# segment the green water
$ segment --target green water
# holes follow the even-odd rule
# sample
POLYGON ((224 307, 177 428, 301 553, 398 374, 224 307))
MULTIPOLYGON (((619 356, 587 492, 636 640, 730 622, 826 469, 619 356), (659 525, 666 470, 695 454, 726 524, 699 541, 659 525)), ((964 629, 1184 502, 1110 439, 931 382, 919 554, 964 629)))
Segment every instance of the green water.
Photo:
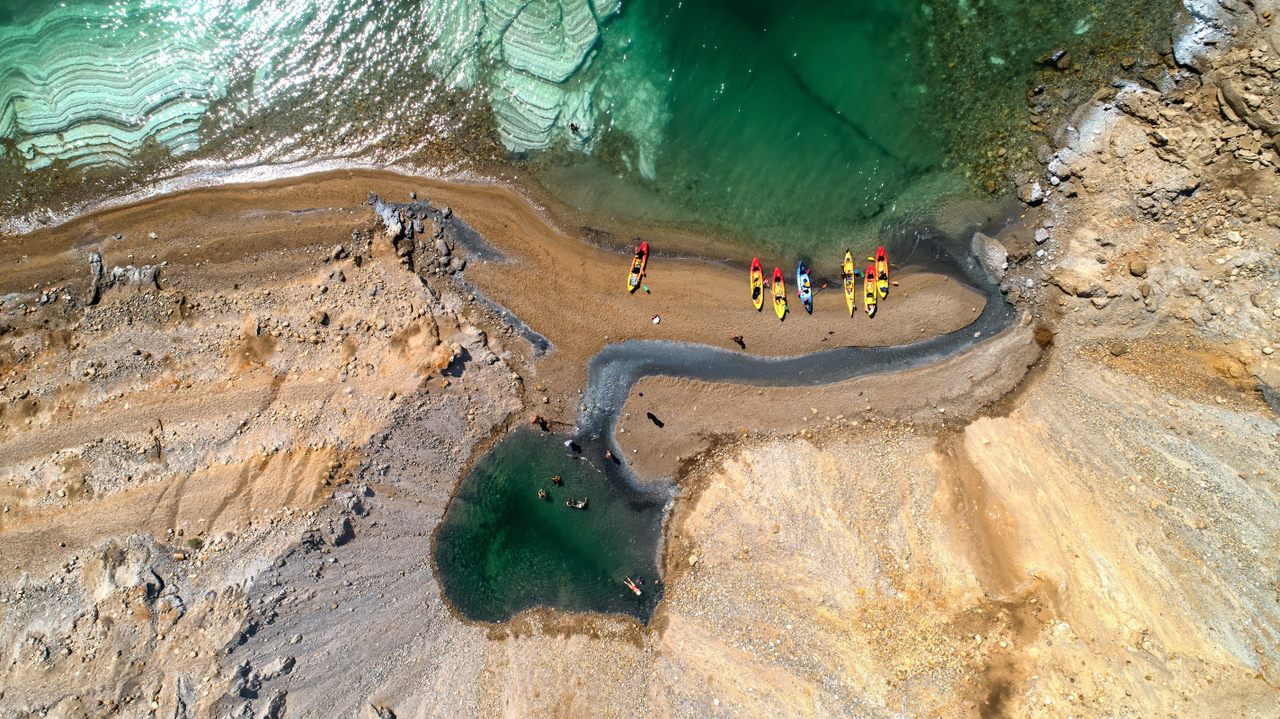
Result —
POLYGON ((1035 145, 1100 84, 1162 69, 1156 51, 1166 46, 1178 0, 1057 0, 954 0, 908 3, 885 0, 437 0, 345 0, 329 3, 300 0, 68 0, 64 2, 0 0, 0 184, 0 215, 9 216, 137 188, 162 175, 231 167, 330 159, 452 169, 521 168, 561 199, 605 223, 638 220, 698 224, 733 239, 795 251, 873 242, 884 226, 926 218, 956 198, 1009 189, 1009 174, 1032 161, 1035 145), (1037 64, 1039 55, 1060 48, 1071 50, 1074 66, 1064 72, 1037 64))
POLYGON ((1121 70, 1120 62, 1160 64, 1154 48, 1165 44, 1176 3, 1163 0, 1119 2, 997 0, 909 3, 884 0, 794 2, 771 0, 637 1, 610 28, 601 55, 602 87, 632 87, 637 77, 659 78, 654 91, 639 96, 660 98, 661 121, 651 123, 652 133, 606 133, 595 154, 600 164, 567 161, 538 168, 552 191, 600 214, 628 219, 703 224, 775 249, 812 252, 858 240, 868 243, 888 223, 917 221, 943 209, 950 200, 1008 190, 1012 171, 1032 164, 1034 149, 1079 102, 1121 70), (1042 55, 1060 49, 1070 50, 1074 65, 1065 72, 1036 62, 1042 55))
POLYGON ((546 606, 567 610, 621 613, 647 619, 659 598, 656 563, 664 498, 633 491, 622 482, 605 477, 601 454, 586 448, 581 456, 595 459, 576 459, 555 435, 520 430, 506 438, 464 478, 436 535, 435 560, 446 598, 468 619, 500 622, 529 607, 546 606), (622 582, 627 576, 645 578, 641 596, 635 596, 622 582), (589 499, 586 511, 566 508, 565 499, 589 499), (549 479, 554 474, 562 475, 563 487, 555 487, 549 479), (548 501, 537 497, 539 487, 549 492, 548 501))

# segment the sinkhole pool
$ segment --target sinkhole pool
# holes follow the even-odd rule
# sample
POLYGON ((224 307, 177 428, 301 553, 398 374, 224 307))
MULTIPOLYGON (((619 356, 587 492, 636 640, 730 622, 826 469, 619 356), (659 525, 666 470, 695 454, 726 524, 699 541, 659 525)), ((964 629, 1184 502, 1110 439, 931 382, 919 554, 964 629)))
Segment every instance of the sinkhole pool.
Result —
POLYGON ((532 607, 552 607, 560 611, 626 614, 646 621, 662 596, 657 563, 666 495, 642 491, 618 476, 620 468, 603 458, 603 448, 588 446, 576 453, 564 446, 564 436, 521 429, 505 437, 464 477, 436 535, 433 557, 446 598, 466 619, 498 623, 532 607), (627 578, 645 580, 637 597, 623 582, 627 578), (566 507, 565 500, 589 500, 585 511, 566 507), (552 484, 552 475, 562 476, 562 485, 552 484), (539 487, 547 492, 548 499, 538 497, 539 487))

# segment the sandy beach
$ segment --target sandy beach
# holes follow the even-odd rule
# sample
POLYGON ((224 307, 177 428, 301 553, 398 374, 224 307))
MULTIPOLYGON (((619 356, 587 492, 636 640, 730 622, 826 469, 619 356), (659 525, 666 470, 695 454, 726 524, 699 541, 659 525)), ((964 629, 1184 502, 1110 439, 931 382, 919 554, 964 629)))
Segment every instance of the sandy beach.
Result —
MULTIPOLYGON (((370 227, 373 217, 366 201, 370 191, 393 201, 408 201, 411 192, 439 207, 448 207, 507 258, 501 262, 471 262, 465 280, 553 343, 555 350, 536 367, 528 398, 535 404, 548 397, 547 417, 570 424, 576 411, 575 395, 585 385, 587 361, 607 343, 633 339, 664 339, 732 347, 731 336, 742 335, 750 353, 773 356, 796 355, 835 346, 876 346, 906 343, 955 330, 973 321, 984 305, 984 297, 950 277, 926 272, 895 272, 891 295, 874 319, 848 316, 839 284, 837 258, 814 267, 815 278, 828 278, 830 288, 816 292, 814 314, 805 315, 791 287, 791 313, 780 323, 769 308, 757 313, 750 304, 746 272, 718 261, 657 256, 662 252, 678 255, 683 248, 651 240, 654 253, 645 282, 650 292, 626 293, 624 286, 631 252, 603 249, 552 227, 526 198, 500 185, 450 185, 386 173, 339 172, 254 186, 194 190, 92 215, 60 227, 0 242, 0 261, 13 263, 0 292, 17 292, 36 284, 54 287, 84 279, 90 248, 119 264, 164 264, 165 285, 191 291, 220 291, 255 282, 267 285, 291 270, 278 259, 286 253, 318 255, 350 239, 352 231, 370 227)), ((786 270, 789 285, 794 284, 794 267, 786 270)))
MULTIPOLYGON (((638 234, 655 248, 645 294, 623 289, 632 237, 601 237, 581 226, 561 227, 515 189, 360 171, 188 191, 102 211, 0 242, 0 678, 0 717, 163 717, 754 716, 944 717, 1271 716, 1280 695, 1277 511, 1280 198, 1274 134, 1275 27, 1265 20, 1162 88, 1111 86, 1080 105, 1074 120, 1093 134, 1066 133, 1019 184, 1021 222, 964 237, 1017 312, 1009 328, 933 363, 816 387, 756 386, 648 376, 631 388, 614 437, 640 479, 671 489, 661 560, 664 595, 650 621, 537 608, 495 625, 467 621, 442 597, 431 543, 463 476, 501 438, 539 413, 563 432, 576 422, 590 359, 606 345, 634 338, 706 343, 775 358, 840 346, 896 346, 962 329, 983 311, 985 297, 948 276, 903 266, 879 316, 848 318, 838 289, 820 291, 812 317, 796 311, 784 322, 749 306, 745 263, 713 239, 638 234), (367 201, 371 192, 393 203, 416 196, 471 228, 506 259, 484 259, 453 241, 436 213, 390 235, 367 201), (523 325, 550 341, 546 353, 528 341, 523 325)), ((834 280, 836 257, 813 259, 818 277, 834 280)))

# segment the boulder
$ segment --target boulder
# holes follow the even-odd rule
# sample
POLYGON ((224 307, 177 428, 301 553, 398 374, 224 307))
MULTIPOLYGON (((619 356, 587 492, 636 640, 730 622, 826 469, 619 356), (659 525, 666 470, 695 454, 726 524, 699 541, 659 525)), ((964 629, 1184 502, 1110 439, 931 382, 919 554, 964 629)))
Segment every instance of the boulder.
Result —
POLYGON ((1161 103, 1161 97, 1158 92, 1135 85, 1127 85, 1117 92, 1114 103, 1117 108, 1129 115, 1151 124, 1156 124, 1160 121, 1159 110, 1161 103))
POLYGON ((1018 195, 1020 200, 1026 204, 1033 206, 1038 205, 1043 202, 1046 197, 1046 193, 1040 182, 1034 180, 1020 187, 1018 195))
POLYGON ((1091 258, 1076 256, 1069 256, 1060 262, 1058 266, 1051 271, 1048 278, 1049 282, 1060 288, 1063 292, 1078 297, 1093 297, 1103 295, 1103 284, 1101 274, 1101 265, 1091 258))
POLYGON ((1274 413, 1280 416, 1280 367, 1264 364, 1256 368, 1253 373, 1264 399, 1274 413))
POLYGON ((971 251, 979 260, 985 270, 998 281, 1002 279, 1008 267, 1008 250, 1000 241, 981 232, 976 232, 973 237, 971 245, 971 251))

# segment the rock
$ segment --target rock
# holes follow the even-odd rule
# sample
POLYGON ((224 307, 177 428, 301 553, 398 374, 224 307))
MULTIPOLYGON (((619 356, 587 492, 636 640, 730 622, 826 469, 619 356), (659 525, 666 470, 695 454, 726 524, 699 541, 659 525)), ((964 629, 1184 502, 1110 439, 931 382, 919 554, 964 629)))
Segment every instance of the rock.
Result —
POLYGON ((327 258, 328 260, 335 261, 343 259, 348 256, 347 250, 340 244, 336 244, 330 251, 327 258))
POLYGON ((231 692, 243 698, 250 699, 256 698, 261 687, 261 679, 259 673, 253 670, 251 663, 246 660, 236 668, 231 684, 231 692))
POLYGON ((1101 265, 1089 258, 1074 256, 1070 256, 1049 274, 1049 281, 1066 293, 1078 297, 1093 297, 1100 294, 1102 284, 1100 275, 1101 265))
POLYGON ((275 678, 289 673, 296 664, 296 659, 291 656, 284 656, 275 659, 262 668, 260 674, 262 681, 268 681, 275 678))
POLYGON ((383 224, 386 236, 390 239, 397 239, 404 233, 404 228, 399 216, 397 209, 393 206, 383 201, 380 197, 373 193, 369 193, 367 201, 373 208, 379 219, 383 224))
POLYGON ((396 714, 387 706, 371 704, 367 706, 368 711, 364 713, 367 719, 396 719, 396 714))
POLYGON ((1250 105, 1246 96, 1241 93, 1229 82, 1224 81, 1220 87, 1221 97, 1232 111, 1250 127, 1261 131, 1273 139, 1280 135, 1280 122, 1250 105))
POLYGON ((1116 93, 1114 105, 1123 112, 1150 124, 1156 124, 1160 121, 1159 110, 1161 105, 1159 92, 1135 85, 1127 85, 1116 93))
POLYGON ((448 263, 448 268, 450 272, 455 273, 462 272, 466 266, 466 260, 458 255, 450 259, 448 263))
POLYGON ((1139 292, 1143 298, 1148 298, 1151 293, 1151 287, 1150 283, 1146 282, 1141 282, 1138 287, 1139 292))
POLYGON ((1119 357, 1129 353, 1129 346, 1123 342, 1118 341, 1111 344, 1109 348, 1109 351, 1112 356, 1119 357))
POLYGON ((1038 205, 1043 202, 1046 196, 1045 192, 1039 181, 1033 181, 1021 187, 1018 194, 1020 200, 1026 204, 1033 206, 1038 205))
POLYGON ((1108 296, 1097 296, 1091 298, 1090 301, 1096 309, 1103 309, 1110 304, 1112 298, 1108 296))
POLYGON ((1271 298, 1268 292, 1264 291, 1259 291, 1251 294, 1249 297, 1251 304, 1256 308, 1261 309, 1265 309, 1271 298))
POLYGON ((343 517, 335 526, 331 523, 329 534, 329 543, 336 547, 344 545, 353 540, 355 537, 354 529, 348 517, 343 517))
POLYGON ((1280 415, 1280 368, 1264 364, 1256 368, 1253 373, 1264 399, 1275 414, 1280 415))
POLYGON ((1059 49, 1044 54, 1036 59, 1037 64, 1044 66, 1052 67, 1058 70, 1068 70, 1071 66, 1071 60, 1069 52, 1065 49, 1059 49))
POLYGON ((1135 277, 1141 278, 1146 276, 1148 271, 1148 266, 1145 260, 1131 260, 1128 265, 1128 269, 1130 274, 1135 277))
POLYGON ((335 281, 339 283, 345 283, 346 279, 345 275, 341 269, 335 269, 329 276, 330 279, 335 281))
POLYGON ((971 245, 971 251, 979 260, 986 271, 998 281, 1002 279, 1008 267, 1008 250, 1000 241, 980 232, 976 232, 973 237, 971 245))
POLYGON ((330 321, 329 315, 324 311, 318 310, 312 313, 311 318, 312 322, 321 326, 328 326, 330 321))
POLYGON ((272 695, 266 706, 257 714, 257 719, 281 719, 285 716, 286 696, 286 692, 282 690, 272 695))
POLYGON ((101 294, 104 270, 104 265, 102 256, 97 251, 90 254, 89 260, 91 275, 91 284, 89 305, 94 305, 98 303, 101 294))
POLYGON ((1050 239, 1050 234, 1048 230, 1042 227, 1035 229, 1034 239, 1037 244, 1042 244, 1050 239))

